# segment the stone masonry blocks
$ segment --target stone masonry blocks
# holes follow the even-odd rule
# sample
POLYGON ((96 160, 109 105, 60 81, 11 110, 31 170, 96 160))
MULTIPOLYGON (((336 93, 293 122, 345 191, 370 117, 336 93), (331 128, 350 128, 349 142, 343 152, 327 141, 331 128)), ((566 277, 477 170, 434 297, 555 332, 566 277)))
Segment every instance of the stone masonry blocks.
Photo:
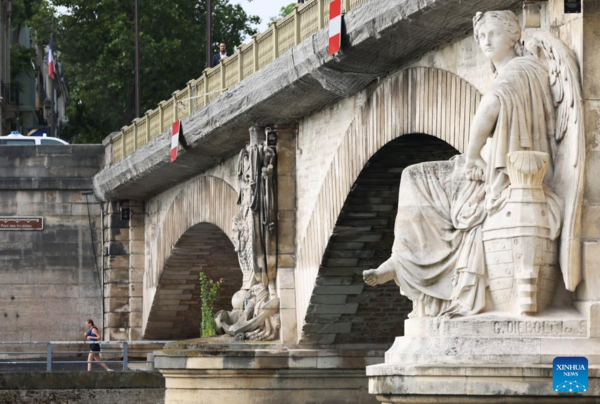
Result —
POLYGON ((600 242, 596 241, 583 242, 583 281, 577 288, 576 294, 578 300, 591 301, 600 301, 600 280, 597 275, 600 271, 600 242))
POLYGON ((281 328, 281 342, 287 344, 295 344, 297 340, 297 328, 294 272, 296 248, 296 149, 297 125, 288 126, 278 125, 276 129, 278 134, 277 159, 277 198, 278 220, 278 267, 277 290, 280 298, 281 328))
POLYGON ((110 202, 104 205, 105 212, 104 233, 107 238, 103 252, 105 256, 103 260, 106 266, 104 281, 105 298, 104 313, 105 324, 104 337, 109 340, 141 339, 142 313, 142 287, 145 257, 144 226, 144 203, 139 201, 122 201, 120 202, 110 202), (122 207, 131 209, 131 220, 123 220, 121 213, 122 207))

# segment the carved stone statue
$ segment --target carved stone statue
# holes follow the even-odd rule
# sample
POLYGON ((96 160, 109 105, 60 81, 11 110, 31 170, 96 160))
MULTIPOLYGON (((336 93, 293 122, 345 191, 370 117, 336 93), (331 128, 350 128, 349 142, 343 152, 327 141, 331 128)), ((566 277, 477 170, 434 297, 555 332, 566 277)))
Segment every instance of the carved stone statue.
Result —
POLYGON ((275 183, 274 171, 276 155, 275 149, 267 144, 264 127, 251 127, 250 132, 250 142, 240 153, 238 163, 238 173, 239 193, 237 202, 238 210, 232 221, 234 238, 233 242, 243 274, 243 288, 232 298, 233 312, 218 312, 215 319, 218 330, 234 336, 252 340, 274 340, 279 329, 279 299, 276 294, 275 282, 277 273, 275 183))
POLYGON ((242 289, 248 290, 256 283, 262 283, 268 290, 271 297, 275 297, 276 259, 276 227, 275 220, 276 216, 274 178, 275 150, 267 145, 263 128, 253 126, 250 130, 250 144, 240 152, 238 163, 238 177, 239 191, 237 203, 238 211, 233 220, 234 246, 239 258, 239 262, 244 276, 242 289))
POLYGON ((261 284, 257 284, 250 288, 250 290, 246 293, 242 302, 239 301, 237 296, 232 300, 233 308, 232 312, 220 311, 215 315, 215 322, 218 330, 222 331, 241 340, 267 341, 276 339, 281 325, 279 314, 279 298, 269 299, 269 294, 265 287, 261 284))
POLYGON ((478 13, 474 19, 474 38, 490 61, 496 77, 491 88, 483 97, 474 118, 466 153, 446 162, 423 163, 410 167, 403 171, 392 256, 378 268, 363 272, 366 283, 374 285, 393 280, 400 286, 400 291, 413 301, 414 309, 409 317, 467 316, 486 311, 512 311, 518 314, 536 312, 549 305, 559 284, 561 271, 567 291, 574 291, 581 279, 579 233, 584 148, 579 71, 574 53, 560 40, 547 33, 538 33, 525 44, 520 43, 521 29, 514 14, 509 11, 478 13))

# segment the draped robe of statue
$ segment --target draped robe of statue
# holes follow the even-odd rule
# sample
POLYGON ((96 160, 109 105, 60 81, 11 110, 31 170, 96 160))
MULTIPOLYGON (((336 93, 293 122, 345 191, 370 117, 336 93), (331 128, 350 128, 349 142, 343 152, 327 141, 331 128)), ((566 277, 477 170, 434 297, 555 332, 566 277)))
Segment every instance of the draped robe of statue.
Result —
POLYGON ((486 300, 486 269, 482 236, 482 225, 485 219, 501 210, 507 198, 509 182, 506 170, 507 153, 521 150, 542 151, 551 157, 544 183, 550 224, 550 236, 554 241, 560 234, 562 201, 551 189, 556 148, 555 131, 555 109, 546 65, 534 56, 515 57, 508 63, 484 97, 496 97, 501 107, 493 133, 480 153, 487 165, 484 181, 469 181, 465 175, 465 158, 462 154, 448 161, 417 164, 404 170, 400 186, 398 212, 395 227, 395 239, 391 258, 379 268, 385 271, 393 270, 395 282, 400 286, 401 291, 416 304, 412 316, 465 315, 475 314, 483 310, 486 300))

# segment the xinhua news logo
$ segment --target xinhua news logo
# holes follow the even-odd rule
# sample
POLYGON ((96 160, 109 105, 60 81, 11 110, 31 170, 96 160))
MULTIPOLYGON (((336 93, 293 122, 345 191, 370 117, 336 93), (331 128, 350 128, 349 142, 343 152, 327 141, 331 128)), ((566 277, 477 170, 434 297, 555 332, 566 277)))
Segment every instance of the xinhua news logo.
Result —
POLYGON ((588 389, 588 360, 584 357, 556 357, 553 362, 553 388, 555 392, 562 393, 585 393, 588 389))

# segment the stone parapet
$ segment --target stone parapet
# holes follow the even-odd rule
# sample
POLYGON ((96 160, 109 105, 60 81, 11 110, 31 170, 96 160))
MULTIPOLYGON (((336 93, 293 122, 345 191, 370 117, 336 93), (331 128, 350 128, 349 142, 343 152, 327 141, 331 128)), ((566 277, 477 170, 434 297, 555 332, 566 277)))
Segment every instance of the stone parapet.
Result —
POLYGON ((295 349, 286 349, 276 344, 254 344, 212 343, 206 340, 192 340, 167 345, 166 349, 155 353, 155 365, 165 377, 167 388, 165 403, 189 403, 246 402, 303 404, 310 402, 361 403, 376 403, 375 398, 368 395, 364 369, 366 365, 382 362, 382 350, 366 350, 359 347, 347 347, 343 350, 295 349))

